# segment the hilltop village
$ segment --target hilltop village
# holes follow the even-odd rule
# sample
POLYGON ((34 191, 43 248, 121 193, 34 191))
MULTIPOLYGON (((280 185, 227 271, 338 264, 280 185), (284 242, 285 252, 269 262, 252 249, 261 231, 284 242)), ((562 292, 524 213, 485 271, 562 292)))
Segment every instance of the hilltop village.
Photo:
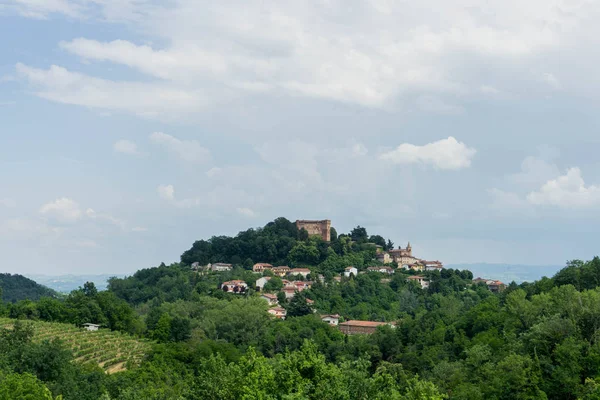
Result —
MULTIPOLYGON (((256 262, 250 267, 256 278, 253 285, 249 285, 246 281, 238 279, 223 281, 218 288, 224 292, 239 295, 245 295, 256 292, 269 304, 269 312, 274 318, 285 319, 288 311, 281 303, 290 301, 306 290, 311 288, 315 282, 325 285, 332 285, 351 280, 362 274, 380 274, 380 282, 385 284, 391 281, 390 277, 397 273, 402 274, 407 282, 422 290, 429 290, 431 278, 442 273, 444 266, 439 260, 428 260, 419 258, 414 255, 410 242, 404 247, 393 248, 390 243, 384 244, 367 241, 361 245, 373 248, 374 252, 370 265, 357 266, 349 265, 337 274, 332 274, 327 278, 314 267, 308 266, 291 267, 287 265, 276 265, 266 262, 256 262)), ((395 326, 395 322, 347 320, 337 314, 321 314, 321 320, 333 326, 337 326, 343 333, 350 334, 360 333, 364 334, 373 333, 379 325, 395 326)), ((331 242, 332 236, 331 220, 296 220, 295 225, 301 235, 327 243, 331 242)), ((195 260, 191 265, 191 269, 199 274, 228 272, 234 270, 235 264, 219 262, 203 264, 195 260)), ((500 292, 506 287, 503 282, 478 277, 471 282, 475 285, 483 283, 493 292, 500 292)), ((318 313, 313 300, 305 296, 298 296, 312 312, 318 313)))

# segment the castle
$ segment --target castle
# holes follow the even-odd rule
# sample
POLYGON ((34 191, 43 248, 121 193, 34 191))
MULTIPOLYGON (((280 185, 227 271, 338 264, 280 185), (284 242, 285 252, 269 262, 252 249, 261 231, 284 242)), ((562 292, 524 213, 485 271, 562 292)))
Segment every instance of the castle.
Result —
POLYGON ((331 220, 322 220, 318 221, 314 220, 297 220, 295 223, 298 230, 303 229, 307 231, 309 235, 316 235, 321 237, 324 241, 329 242, 330 238, 331 220))

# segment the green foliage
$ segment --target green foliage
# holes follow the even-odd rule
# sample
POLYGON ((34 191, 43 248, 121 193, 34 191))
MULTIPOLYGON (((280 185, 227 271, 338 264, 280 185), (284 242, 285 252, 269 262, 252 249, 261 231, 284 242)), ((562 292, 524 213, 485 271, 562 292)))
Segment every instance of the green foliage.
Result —
POLYGON ((54 400, 51 391, 38 379, 34 375, 26 373, 24 374, 14 374, 14 373, 4 377, 0 376, 0 400, 54 400))
POLYGON ((56 298, 60 297, 58 293, 51 289, 41 285, 32 280, 21 275, 15 274, 0 273, 0 301, 2 301, 14 303, 21 300, 29 300, 36 301, 45 296, 56 298))

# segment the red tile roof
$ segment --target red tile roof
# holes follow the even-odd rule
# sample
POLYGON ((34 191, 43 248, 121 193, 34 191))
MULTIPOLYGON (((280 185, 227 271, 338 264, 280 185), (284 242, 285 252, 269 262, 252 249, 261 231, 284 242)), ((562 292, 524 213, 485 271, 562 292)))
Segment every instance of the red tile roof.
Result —
POLYGON ((378 326, 390 324, 391 323, 386 322, 366 321, 354 320, 350 320, 341 323, 338 325, 348 326, 369 327, 376 327, 378 326))

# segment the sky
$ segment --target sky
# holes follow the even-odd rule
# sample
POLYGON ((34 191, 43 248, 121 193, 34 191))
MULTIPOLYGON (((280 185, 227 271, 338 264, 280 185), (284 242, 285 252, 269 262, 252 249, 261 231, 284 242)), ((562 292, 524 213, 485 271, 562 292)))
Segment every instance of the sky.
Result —
POLYGON ((597 238, 600 215, 600 79, 599 66, 600 2, 573 0, 406 1, 398 0, 219 1, 179 0, 0 0, 0 250, 3 272, 59 274, 124 273, 179 260, 180 254, 198 240, 261 226, 281 215, 289 219, 329 219, 340 234, 360 225, 403 246, 410 240, 416 256, 449 264, 484 262, 558 266, 572 259, 589 259, 598 253, 597 238))

